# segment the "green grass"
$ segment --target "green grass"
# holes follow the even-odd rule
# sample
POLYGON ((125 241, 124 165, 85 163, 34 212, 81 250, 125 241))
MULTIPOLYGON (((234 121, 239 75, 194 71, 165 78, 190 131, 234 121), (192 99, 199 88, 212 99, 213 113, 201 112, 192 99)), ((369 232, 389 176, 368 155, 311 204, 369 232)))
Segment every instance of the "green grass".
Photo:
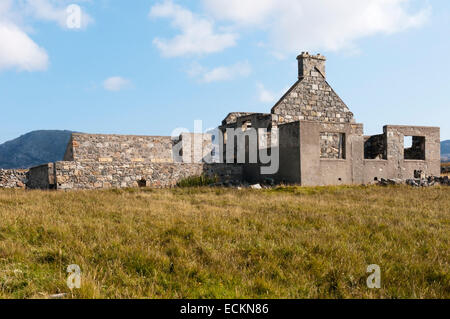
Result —
POLYGON ((47 298, 50 294, 69 293, 68 297, 83 298, 450 298, 450 292, 450 188, 438 187, 419 189, 400 186, 372 187, 328 187, 306 188, 292 187, 264 190, 239 190, 216 188, 179 188, 168 190, 141 189, 67 192, 53 192, 0 190, 0 298, 47 298), (82 288, 71 293, 66 284, 66 267, 77 263, 82 269, 82 288), (371 264, 381 265, 382 289, 368 290, 366 267, 371 264))
POLYGON ((188 177, 178 182, 177 185, 179 187, 193 187, 210 186, 208 185, 214 184, 218 182, 218 178, 216 177, 211 177, 204 175, 200 175, 202 176, 198 176, 188 177))

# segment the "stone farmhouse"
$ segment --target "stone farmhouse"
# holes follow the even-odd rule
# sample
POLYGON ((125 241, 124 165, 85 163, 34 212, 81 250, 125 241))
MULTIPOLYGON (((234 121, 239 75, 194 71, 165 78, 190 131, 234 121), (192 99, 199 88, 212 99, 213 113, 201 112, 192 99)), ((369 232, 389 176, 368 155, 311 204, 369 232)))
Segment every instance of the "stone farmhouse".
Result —
MULTIPOLYGON (((303 53, 297 57, 299 74, 297 81, 274 106, 269 114, 239 112, 229 114, 222 123, 221 128, 226 145, 227 139, 226 129, 231 127, 236 128, 267 128, 270 140, 270 131, 277 127, 279 142, 279 172, 274 176, 277 181, 313 186, 319 185, 360 184, 368 183, 382 179, 404 179, 415 178, 414 173, 420 171, 427 176, 440 176, 440 129, 436 127, 385 125, 382 134, 371 136, 363 136, 363 124, 356 123, 352 112, 326 81, 325 56, 303 53), (406 149, 404 141, 409 136, 412 140, 412 145, 406 149)), ((257 165, 245 164, 243 170, 244 179, 254 182, 263 179, 258 173, 257 165)))
MULTIPOLYGON (((269 113, 236 112, 228 114, 219 127, 216 134, 184 133, 176 137, 73 134, 67 148, 64 161, 45 164, 29 169, 23 182, 29 189, 88 189, 134 187, 172 187, 183 178, 201 175, 216 176, 222 181, 244 181, 255 183, 270 179, 279 183, 297 184, 307 186, 324 185, 367 184, 382 179, 409 179, 421 175, 440 176, 440 129, 436 127, 385 125, 381 134, 372 136, 363 136, 363 125, 356 122, 354 115, 326 80, 326 60, 324 56, 302 53, 298 58, 298 79, 273 107, 269 113), (274 160, 274 153, 278 162, 275 172, 264 173, 264 168, 273 165, 260 155, 262 150, 274 160), (244 157, 239 160, 239 150, 243 150, 244 157), (413 142, 405 148, 405 139, 413 142), (243 143, 238 142, 243 136, 243 143)), ((2 175, 23 179, 23 173, 10 172, 2 175)))

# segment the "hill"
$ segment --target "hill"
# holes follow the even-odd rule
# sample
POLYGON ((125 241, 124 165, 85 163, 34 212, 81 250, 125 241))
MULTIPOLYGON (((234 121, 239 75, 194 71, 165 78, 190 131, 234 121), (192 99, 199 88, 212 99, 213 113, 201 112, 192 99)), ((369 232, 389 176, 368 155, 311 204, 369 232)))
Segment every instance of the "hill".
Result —
POLYGON ((27 168, 50 162, 59 161, 63 159, 65 151, 71 135, 72 131, 50 130, 40 130, 31 132, 19 137, 19 138, 6 142, 0 145, 0 168, 6 169, 27 168))
POLYGON ((450 140, 445 141, 441 142, 441 159, 444 161, 450 161, 450 140))

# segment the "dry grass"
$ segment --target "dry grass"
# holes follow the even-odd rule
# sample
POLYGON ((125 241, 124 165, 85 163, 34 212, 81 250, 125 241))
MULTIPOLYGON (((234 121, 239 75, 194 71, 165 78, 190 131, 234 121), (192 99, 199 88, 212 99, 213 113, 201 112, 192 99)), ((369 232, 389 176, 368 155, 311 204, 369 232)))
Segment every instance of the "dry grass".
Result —
POLYGON ((450 298, 450 258, 449 254, 450 226, 450 188, 439 187, 424 189, 401 187, 374 187, 281 188, 276 190, 236 190, 201 188, 162 190, 119 190, 80 192, 0 191, 0 298, 45 298, 51 294, 67 292, 65 268, 70 264, 79 264, 82 270, 82 287, 69 296, 86 298, 450 298), (366 287, 366 266, 377 263, 382 269, 382 289, 372 291, 366 287))

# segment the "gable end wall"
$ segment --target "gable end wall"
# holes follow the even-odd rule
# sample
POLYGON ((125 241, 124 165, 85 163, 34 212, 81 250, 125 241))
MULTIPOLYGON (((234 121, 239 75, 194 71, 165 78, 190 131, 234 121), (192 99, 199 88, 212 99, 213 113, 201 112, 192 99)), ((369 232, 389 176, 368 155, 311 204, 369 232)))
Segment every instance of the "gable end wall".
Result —
POLYGON ((279 118, 278 123, 287 123, 300 120, 315 121, 337 123, 354 123, 354 115, 326 81, 324 77, 315 71, 315 76, 308 76, 298 81, 276 105, 272 109, 272 113, 278 115, 279 118))

